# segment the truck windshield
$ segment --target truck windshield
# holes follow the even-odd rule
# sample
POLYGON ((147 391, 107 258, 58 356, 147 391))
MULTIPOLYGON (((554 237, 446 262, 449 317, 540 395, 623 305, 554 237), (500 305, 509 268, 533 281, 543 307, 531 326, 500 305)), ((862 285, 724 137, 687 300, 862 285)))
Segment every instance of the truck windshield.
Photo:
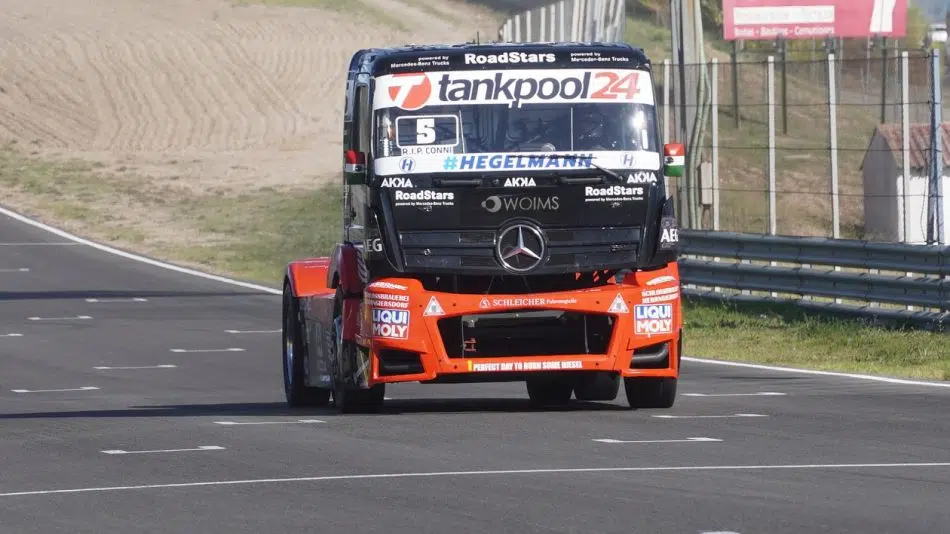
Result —
POLYGON ((658 170, 660 163, 656 118, 649 73, 642 71, 504 71, 497 73, 479 71, 455 73, 461 80, 431 72, 411 84, 399 78, 377 81, 374 119, 376 174, 401 174, 421 172, 454 172, 472 170, 551 168, 561 165, 534 158, 512 159, 519 154, 557 153, 595 159, 594 163, 613 168, 658 170), (596 85, 600 72, 610 72, 614 85, 596 85), (491 161, 503 162, 492 168, 491 161), (628 85, 618 85, 625 77, 628 85))

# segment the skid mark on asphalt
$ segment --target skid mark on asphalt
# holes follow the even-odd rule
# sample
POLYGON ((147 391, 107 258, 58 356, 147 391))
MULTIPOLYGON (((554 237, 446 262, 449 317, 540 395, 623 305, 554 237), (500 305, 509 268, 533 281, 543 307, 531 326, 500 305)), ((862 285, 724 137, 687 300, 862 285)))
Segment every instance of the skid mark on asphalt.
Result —
POLYGON ((6 498, 28 496, 137 491, 161 489, 180 489, 189 488, 317 482, 447 477, 456 478, 495 476, 562 475, 567 474, 594 473, 651 472, 756 471, 805 470, 844 470, 921 469, 950 468, 950 461, 939 462, 897 463, 822 464, 729 465, 667 466, 555 468, 504 470, 442 471, 338 475, 299 477, 233 480, 93 487, 23 491, 0 493, 0 498, 6 498))

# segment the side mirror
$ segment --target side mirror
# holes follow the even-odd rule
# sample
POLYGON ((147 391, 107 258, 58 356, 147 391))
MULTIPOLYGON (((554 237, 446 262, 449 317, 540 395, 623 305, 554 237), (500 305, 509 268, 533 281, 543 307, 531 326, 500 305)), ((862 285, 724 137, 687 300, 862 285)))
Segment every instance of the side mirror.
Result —
POLYGON ((366 175, 366 153, 351 149, 347 149, 344 154, 344 174, 346 183, 351 184, 361 184, 365 183, 366 175))
POLYGON ((685 164, 685 150, 683 144, 664 144, 664 175, 670 177, 682 177, 685 164))

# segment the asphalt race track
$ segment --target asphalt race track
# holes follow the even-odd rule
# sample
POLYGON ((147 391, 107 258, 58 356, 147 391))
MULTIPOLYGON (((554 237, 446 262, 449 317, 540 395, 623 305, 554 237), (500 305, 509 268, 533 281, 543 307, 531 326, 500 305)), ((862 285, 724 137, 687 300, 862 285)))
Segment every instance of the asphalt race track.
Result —
POLYGON ((280 359, 280 297, 122 258, 0 215, 0 533, 270 533, 295 532, 466 533, 603 532, 722 533, 931 533, 950 532, 950 389, 718 365, 687 360, 676 406, 668 411, 628 411, 622 392, 615 403, 582 404, 556 412, 530 409, 523 385, 439 386, 406 385, 390 389, 383 414, 336 416, 332 409, 307 412, 288 411, 283 404, 280 359))

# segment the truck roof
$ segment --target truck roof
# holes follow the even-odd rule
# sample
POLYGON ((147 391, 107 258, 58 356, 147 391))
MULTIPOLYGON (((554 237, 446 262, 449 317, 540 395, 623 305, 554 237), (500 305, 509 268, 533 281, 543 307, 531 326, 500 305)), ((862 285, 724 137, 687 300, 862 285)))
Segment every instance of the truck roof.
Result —
POLYGON ((650 68, 650 62, 643 50, 626 43, 548 42, 514 43, 498 42, 480 43, 471 42, 455 44, 439 44, 409 45, 366 49, 356 53, 351 64, 351 72, 355 70, 375 76, 405 72, 415 72, 437 70, 467 70, 537 68, 650 68))

